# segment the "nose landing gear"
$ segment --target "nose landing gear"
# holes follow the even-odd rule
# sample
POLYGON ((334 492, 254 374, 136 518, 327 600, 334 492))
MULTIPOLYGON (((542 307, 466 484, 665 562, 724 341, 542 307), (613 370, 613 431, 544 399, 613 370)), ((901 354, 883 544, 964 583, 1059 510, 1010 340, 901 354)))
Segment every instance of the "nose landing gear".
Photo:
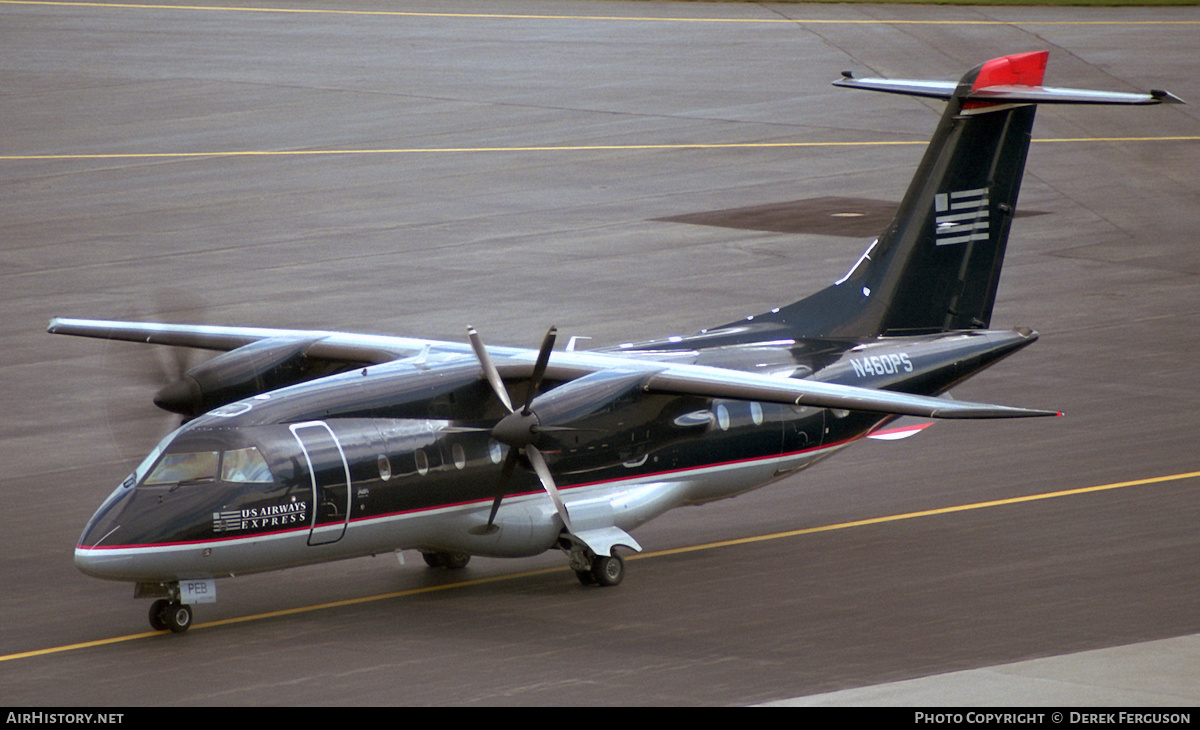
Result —
POLYGON ((192 622, 192 611, 191 607, 176 600, 158 599, 151 606, 149 613, 149 621, 152 627, 158 631, 169 630, 174 633, 183 633, 189 628, 192 622))
MULTIPOLYGON (((194 594, 182 592, 178 581, 168 583, 138 583, 135 587, 134 598, 154 598, 148 614, 149 623, 155 631, 170 631, 176 634, 186 632, 193 623, 193 613, 190 603, 194 602, 194 594)), ((189 586, 193 592, 204 581, 189 581, 189 586)), ((212 595, 211 600, 215 600, 215 592, 209 584, 206 588, 212 595)))

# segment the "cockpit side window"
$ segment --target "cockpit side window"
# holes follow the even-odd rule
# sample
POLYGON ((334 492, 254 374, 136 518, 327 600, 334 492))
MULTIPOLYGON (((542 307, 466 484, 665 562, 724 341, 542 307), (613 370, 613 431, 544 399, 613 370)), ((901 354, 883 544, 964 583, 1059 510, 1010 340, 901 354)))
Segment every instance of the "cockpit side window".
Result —
POLYGON ((273 478, 265 459, 256 447, 248 447, 242 449, 227 451, 223 455, 221 475, 222 480, 226 482, 243 483, 273 483, 273 478))
POLYGON ((163 438, 157 445, 136 468, 130 478, 126 480, 125 484, 129 484, 131 478, 134 484, 142 480, 147 474, 151 467, 183 427, 180 427, 163 438))
POLYGON ((174 484, 185 482, 210 481, 216 480, 219 452, 215 451, 188 453, 172 453, 164 455, 143 483, 149 485, 174 484))

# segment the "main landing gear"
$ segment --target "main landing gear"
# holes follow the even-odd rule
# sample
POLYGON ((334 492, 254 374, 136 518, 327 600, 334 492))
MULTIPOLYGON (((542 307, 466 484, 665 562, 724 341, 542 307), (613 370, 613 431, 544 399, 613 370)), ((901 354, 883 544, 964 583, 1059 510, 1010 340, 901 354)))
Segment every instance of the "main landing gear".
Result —
POLYGON ((570 552, 570 561, 571 567, 580 583, 586 586, 612 587, 620 584, 625 574, 625 567, 623 558, 614 552, 611 556, 598 556, 575 545, 570 552))
POLYGON ((432 568, 444 567, 448 569, 455 570, 461 569, 466 567, 470 561, 471 555, 466 553, 444 552, 422 552, 422 556, 427 565, 432 568))

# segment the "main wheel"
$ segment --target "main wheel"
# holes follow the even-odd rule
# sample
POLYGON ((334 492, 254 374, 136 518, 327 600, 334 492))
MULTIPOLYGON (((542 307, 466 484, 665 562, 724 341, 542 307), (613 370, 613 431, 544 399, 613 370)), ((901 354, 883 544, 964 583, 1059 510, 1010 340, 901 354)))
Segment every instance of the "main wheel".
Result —
POLYGON ((171 602, 165 599, 158 599, 152 603, 149 612, 149 622, 153 629, 157 631, 163 631, 169 629, 165 616, 167 608, 171 602))
POLYGON ((443 567, 450 569, 461 569, 467 567, 472 555, 465 553, 448 552, 428 553, 423 552, 422 556, 427 565, 432 568, 443 567))
POLYGON ((171 602, 165 609, 163 615, 167 627, 174 633, 183 633, 189 628, 192 622, 192 611, 190 606, 176 602, 171 602))
POLYGON ((443 567, 444 565, 444 554, 440 553, 421 552, 422 556, 428 567, 432 568, 443 567))
POLYGON ((465 568, 471 559, 471 555, 466 553, 446 553, 442 555, 443 565, 448 569, 455 570, 465 568))
POLYGON ((585 586, 591 586, 596 584, 596 579, 590 570, 574 570, 575 575, 581 584, 585 586))
POLYGON ((598 556, 593 560, 591 573, 597 585, 604 587, 619 585, 624 576, 624 561, 619 555, 615 554, 611 556, 598 556))

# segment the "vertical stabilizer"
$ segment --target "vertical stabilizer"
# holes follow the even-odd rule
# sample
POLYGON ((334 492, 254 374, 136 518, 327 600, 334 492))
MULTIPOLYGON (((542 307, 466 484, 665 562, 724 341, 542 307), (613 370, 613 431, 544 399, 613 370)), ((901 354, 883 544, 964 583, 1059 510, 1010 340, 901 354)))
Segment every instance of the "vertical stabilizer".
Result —
POLYGON ((758 323, 785 327, 799 337, 866 337, 988 328, 1030 141, 1036 106, 1040 103, 1113 104, 1148 104, 1178 100, 1167 93, 1135 94, 1048 88, 1042 86, 1048 53, 1043 51, 996 58, 968 71, 958 83, 844 78, 834 85, 943 99, 948 105, 893 220, 843 280, 805 299, 754 319, 758 323))

